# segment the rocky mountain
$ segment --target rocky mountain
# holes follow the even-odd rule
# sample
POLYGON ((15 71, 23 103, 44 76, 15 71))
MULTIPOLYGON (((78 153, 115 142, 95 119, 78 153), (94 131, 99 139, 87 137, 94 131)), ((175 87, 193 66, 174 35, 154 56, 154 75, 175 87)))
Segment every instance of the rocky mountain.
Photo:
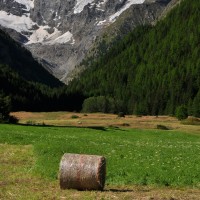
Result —
POLYGON ((66 83, 72 78, 71 73, 74 69, 84 58, 87 53, 93 46, 95 40, 104 33, 106 32, 110 33, 110 36, 119 35, 124 35, 136 26, 141 24, 152 23, 159 17, 170 1, 171 0, 86 0, 55 0, 51 1, 47 0, 0 0, 0 21, 1 29, 5 30, 16 40, 23 44, 26 48, 30 50, 34 57, 38 59, 45 68, 56 77, 66 83))
MULTIPOLYGON (((30 82, 34 82, 50 86, 51 87, 58 87, 64 85, 61 82, 46 70, 34 59, 30 52, 15 41, 7 34, 1 30, 0 31, 0 66, 1 80, 3 77, 3 73, 2 69, 9 68, 9 72, 18 74, 18 76, 19 76, 25 80, 30 82)), ((4 82, 1 82, 0 86, 0 90, 2 90, 2 87, 8 85, 4 82)), ((12 83, 13 83, 12 78, 9 78, 12 83)))

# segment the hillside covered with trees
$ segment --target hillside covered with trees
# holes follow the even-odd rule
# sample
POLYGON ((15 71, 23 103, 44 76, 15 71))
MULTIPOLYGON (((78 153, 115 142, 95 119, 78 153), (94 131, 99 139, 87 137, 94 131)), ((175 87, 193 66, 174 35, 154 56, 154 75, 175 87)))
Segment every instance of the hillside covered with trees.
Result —
POLYGON ((133 32, 129 33, 125 38, 110 49, 105 55, 100 57, 96 60, 86 60, 88 67, 78 78, 73 80, 69 85, 69 90, 78 93, 83 92, 85 96, 95 98, 102 96, 106 98, 111 98, 118 102, 121 102, 120 111, 142 115, 174 114, 177 107, 183 105, 187 106, 188 114, 200 117, 200 27, 199 18, 200 20, 200 1, 192 0, 183 0, 180 4, 173 9, 164 19, 160 21, 154 26, 144 26, 136 28, 133 32))
POLYGON ((57 87, 63 85, 63 84, 46 70, 33 58, 31 53, 19 44, 13 40, 10 36, 1 30, 0 31, 0 64, 7 65, 18 73, 20 76, 29 81, 38 82, 44 84, 45 84, 51 87, 57 87))
POLYGON ((32 82, 28 81, 21 77, 21 76, 8 66, 4 65, 0 65, 0 95, 3 97, 10 97, 10 106, 11 106, 10 110, 15 111, 19 111, 23 110, 28 111, 51 111, 66 110, 73 111, 81 109, 81 105, 83 101, 83 98, 81 94, 68 93, 65 87, 60 87, 52 88, 46 85, 36 82, 32 82))
POLYGON ((80 110, 83 100, 81 94, 68 93, 63 83, 62 83, 47 71, 32 57, 31 53, 17 43, 6 34, 0 30, 0 118, 7 118, 10 111, 19 111, 23 110, 28 111, 47 111, 70 110, 68 111, 80 110))

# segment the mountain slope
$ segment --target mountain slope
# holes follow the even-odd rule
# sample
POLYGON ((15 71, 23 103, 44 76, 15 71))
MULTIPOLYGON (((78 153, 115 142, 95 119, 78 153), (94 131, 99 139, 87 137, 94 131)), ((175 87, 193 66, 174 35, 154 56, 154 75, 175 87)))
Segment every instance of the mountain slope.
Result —
POLYGON ((158 115, 159 114, 174 114, 176 107, 183 104, 187 106, 190 115, 200 116, 200 57, 199 59, 200 51, 199 41, 200 35, 199 14, 200 2, 193 0, 184 0, 181 4, 175 7, 165 19, 161 21, 154 27, 148 26, 140 27, 127 36, 123 41, 117 44, 104 56, 100 58, 95 62, 89 61, 90 66, 77 79, 72 81, 69 87, 72 91, 84 91, 85 95, 90 96, 97 96, 101 95, 114 97, 117 100, 121 100, 124 106, 123 110, 129 113, 158 115))
POLYGON ((124 29, 125 32, 133 29, 136 25, 146 23, 152 23, 171 0, 147 0, 147 4, 144 0, 83 0, 70 1, 60 0, 55 1, 43 0, 28 0, 24 1, 20 0, 9 0, 7 1, 0 1, 0 23, 13 38, 24 44, 48 71, 61 80, 67 83, 71 78, 69 75, 72 70, 84 59, 86 54, 93 44, 97 37, 107 30, 109 30, 109 25, 114 23, 122 15, 128 11, 128 14, 120 24, 120 30, 124 29), (148 5, 152 3, 152 7, 148 5))
POLYGON ((81 94, 67 93, 66 89, 62 83, 47 71, 39 64, 35 61, 30 52, 23 48, 6 34, 0 30, 0 95, 9 96, 11 100, 12 111, 19 111, 23 110, 28 111, 51 111, 66 110, 71 111, 80 110, 84 98, 81 94))
POLYGON ((83 69, 88 67, 88 63, 87 61, 95 59, 104 54, 106 54, 109 49, 117 42, 125 37, 129 32, 133 31, 134 28, 141 25, 154 24, 162 14, 165 9, 172 2, 170 1, 153 1, 147 0, 142 4, 138 5, 134 5, 132 6, 120 15, 115 22, 106 27, 102 32, 96 39, 92 46, 86 54, 83 60, 68 76, 68 77, 72 77, 77 76, 80 71, 85 70, 83 69))
POLYGON ((47 85, 53 87, 61 86, 62 84, 61 82, 52 75, 46 70, 32 57, 31 53, 24 48, 23 48, 12 39, 6 34, 2 31, 0 29, 0 64, 7 65, 9 66, 17 72, 25 79, 29 81, 39 82, 47 85))

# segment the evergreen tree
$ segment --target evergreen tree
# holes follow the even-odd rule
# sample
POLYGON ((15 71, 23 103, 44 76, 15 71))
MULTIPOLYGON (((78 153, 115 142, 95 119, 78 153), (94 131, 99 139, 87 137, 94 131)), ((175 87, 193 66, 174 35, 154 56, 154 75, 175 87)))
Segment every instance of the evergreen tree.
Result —
POLYGON ((6 96, 2 94, 4 93, 0 93, 0 120, 8 120, 10 111, 11 111, 11 100, 9 96, 6 96))
POLYGON ((180 105, 182 106, 177 107, 176 112, 175 114, 177 119, 179 120, 183 120, 187 118, 188 116, 187 107, 184 105, 180 105))

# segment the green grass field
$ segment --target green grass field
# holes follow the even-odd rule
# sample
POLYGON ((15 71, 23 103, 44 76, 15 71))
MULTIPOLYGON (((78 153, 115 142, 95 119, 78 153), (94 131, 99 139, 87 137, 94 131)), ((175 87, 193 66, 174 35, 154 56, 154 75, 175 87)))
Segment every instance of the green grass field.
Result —
POLYGON ((27 126, 0 124, 0 143, 12 145, 29 145, 33 146, 33 155, 35 159, 31 168, 31 174, 37 174, 50 181, 57 179, 60 159, 64 153, 73 153, 103 155, 107 160, 107 173, 106 186, 113 185, 151 185, 158 186, 193 187, 200 188, 200 135, 188 134, 175 131, 149 130, 129 129, 107 128, 98 127, 94 128, 84 128, 66 127, 46 126, 42 127, 36 126, 27 126))

